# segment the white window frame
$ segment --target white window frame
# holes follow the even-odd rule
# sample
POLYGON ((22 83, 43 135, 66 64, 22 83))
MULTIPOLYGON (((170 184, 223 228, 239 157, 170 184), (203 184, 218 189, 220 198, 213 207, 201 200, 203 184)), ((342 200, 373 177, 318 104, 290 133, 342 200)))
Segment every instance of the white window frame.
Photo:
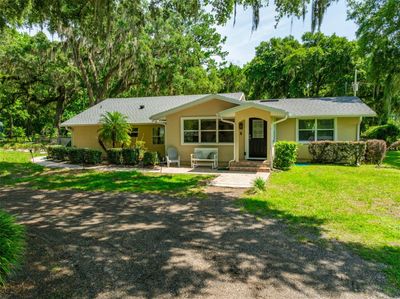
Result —
MULTIPOLYGON (((297 118, 296 121, 296 142, 300 143, 305 144, 316 141, 319 141, 317 140, 318 126, 317 128, 318 121, 317 123, 318 120, 329 119, 333 119, 334 123, 334 127, 333 129, 334 133, 334 137, 333 141, 337 141, 337 118, 327 117, 319 117, 315 118, 311 117, 306 117, 302 118, 297 118), (314 120, 315 125, 314 140, 315 141, 300 141, 299 138, 299 120, 314 120)), ((326 129, 320 129, 323 130, 328 130, 326 129)))
MULTIPOLYGON (((220 120, 216 117, 210 116, 203 116, 199 117, 181 117, 181 126, 180 130, 181 138, 181 145, 232 145, 235 143, 233 142, 219 142, 219 131, 224 132, 232 131, 234 135, 235 133, 235 127, 234 125, 232 130, 219 130, 219 124, 220 120), (202 143, 201 140, 201 120, 216 120, 216 142, 214 143, 209 142, 207 143, 202 143), (195 143, 192 143, 184 142, 184 121, 186 120, 198 120, 199 124, 199 129, 197 130, 185 130, 188 131, 195 131, 199 132, 199 142, 195 143)), ((213 130, 202 130, 206 132, 209 131, 215 131, 213 130)))

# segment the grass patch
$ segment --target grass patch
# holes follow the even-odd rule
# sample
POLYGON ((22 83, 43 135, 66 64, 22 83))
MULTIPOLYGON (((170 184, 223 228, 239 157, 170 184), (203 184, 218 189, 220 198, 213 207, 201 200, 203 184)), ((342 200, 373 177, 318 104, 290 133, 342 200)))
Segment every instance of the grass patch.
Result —
POLYGON ((58 190, 74 189, 84 191, 126 192, 141 193, 166 193, 176 196, 198 196, 202 194, 202 188, 213 176, 202 175, 180 174, 169 175, 165 174, 145 173, 134 171, 106 171, 84 170, 50 170, 36 164, 30 162, 30 154, 22 152, 0 152, 0 186, 22 184, 26 187, 35 189, 58 190))
POLYGON ((400 151, 388 151, 386 154, 386 156, 383 162, 385 166, 396 168, 400 168, 400 151))
POLYGON ((282 219, 287 223, 289 228, 301 238, 312 238, 316 241, 327 239, 335 239, 349 246, 365 258, 386 264, 389 279, 399 291, 400 287, 400 170, 393 168, 378 168, 372 165, 357 167, 336 166, 328 165, 311 165, 309 166, 296 166, 291 171, 275 173, 271 175, 266 191, 240 200, 243 209, 260 216, 267 215, 282 219))

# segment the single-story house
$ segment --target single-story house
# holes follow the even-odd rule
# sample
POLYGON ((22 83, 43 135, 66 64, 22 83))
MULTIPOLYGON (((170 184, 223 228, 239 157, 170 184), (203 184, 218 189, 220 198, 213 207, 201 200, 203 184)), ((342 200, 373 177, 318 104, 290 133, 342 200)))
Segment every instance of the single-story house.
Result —
POLYGON ((363 117, 373 117, 377 114, 357 97, 346 96, 342 97, 302 98, 246 101, 244 93, 226 93, 218 94, 189 95, 106 99, 61 124, 72 132, 72 146, 102 149, 98 141, 99 122, 101 115, 108 111, 118 111, 126 115, 132 126, 131 136, 133 140, 144 140, 147 148, 165 154, 168 147, 173 146, 178 150, 182 163, 190 164, 190 156, 196 148, 218 148, 218 163, 227 165, 230 161, 239 162, 249 160, 261 160, 268 164, 273 160, 274 142, 283 140, 300 142, 298 156, 299 162, 310 158, 307 148, 307 143, 316 140, 355 141, 360 139, 360 127, 363 117))

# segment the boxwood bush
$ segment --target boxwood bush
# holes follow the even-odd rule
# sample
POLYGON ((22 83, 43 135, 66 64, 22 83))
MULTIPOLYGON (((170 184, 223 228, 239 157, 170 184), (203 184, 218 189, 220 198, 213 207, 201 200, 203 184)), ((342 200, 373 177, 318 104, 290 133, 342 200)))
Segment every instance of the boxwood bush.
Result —
POLYGON ((92 149, 79 149, 83 151, 83 155, 84 163, 86 164, 90 164, 95 165, 101 163, 102 159, 102 153, 100 150, 92 149))
POLYGON ((132 148, 125 148, 123 149, 122 150, 122 163, 126 165, 134 165, 138 164, 138 153, 136 149, 132 148))
POLYGON ((386 146, 386 142, 383 140, 371 139, 373 140, 367 140, 366 143, 366 147, 365 160, 367 163, 371 163, 379 165, 381 164, 385 156, 387 147, 386 146))
POLYGON ((60 145, 51 145, 53 146, 48 146, 47 151, 47 157, 50 159, 64 161, 68 158, 68 152, 70 148, 60 145))
POLYGON ((68 157, 69 161, 73 164, 84 164, 84 153, 83 149, 77 148, 70 148, 68 151, 68 157))
POLYGON ((143 158, 143 165, 146 166, 154 166, 158 164, 159 164, 158 152, 145 152, 143 158))
POLYGON ((107 159, 109 163, 119 165, 123 163, 122 150, 121 148, 113 148, 107 150, 107 159))
POLYGON ((366 150, 366 143, 364 142, 330 141, 318 141, 316 142, 311 142, 308 146, 308 150, 312 157, 312 161, 318 163, 346 164, 353 165, 359 165, 364 158, 366 150))
POLYGON ((283 141, 279 141, 274 144, 275 151, 275 155, 273 164, 274 168, 280 169, 283 170, 288 170, 295 162, 297 158, 297 143, 293 142, 283 141))
POLYGON ((6 278, 12 271, 21 261, 24 249, 25 241, 25 232, 23 226, 16 223, 14 217, 0 210, 0 284, 4 284, 6 278))

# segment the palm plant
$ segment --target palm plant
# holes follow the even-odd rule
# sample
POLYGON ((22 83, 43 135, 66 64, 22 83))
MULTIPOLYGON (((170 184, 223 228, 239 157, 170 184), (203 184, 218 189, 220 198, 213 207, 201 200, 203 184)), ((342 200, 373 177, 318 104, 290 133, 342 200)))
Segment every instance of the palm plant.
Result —
POLYGON ((101 115, 100 121, 101 125, 100 129, 98 130, 99 136, 99 140, 107 142, 111 142, 113 149, 118 145, 124 146, 125 145, 129 145, 131 141, 129 134, 131 128, 130 124, 128 124, 127 120, 127 116, 119 112, 107 112, 101 115))

